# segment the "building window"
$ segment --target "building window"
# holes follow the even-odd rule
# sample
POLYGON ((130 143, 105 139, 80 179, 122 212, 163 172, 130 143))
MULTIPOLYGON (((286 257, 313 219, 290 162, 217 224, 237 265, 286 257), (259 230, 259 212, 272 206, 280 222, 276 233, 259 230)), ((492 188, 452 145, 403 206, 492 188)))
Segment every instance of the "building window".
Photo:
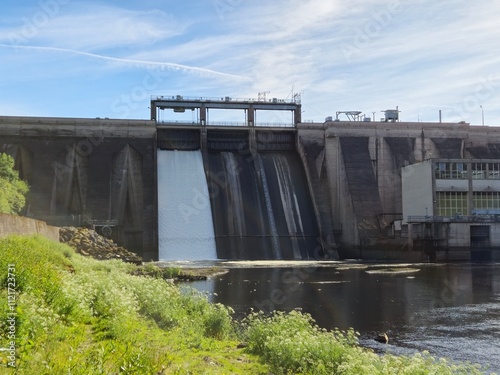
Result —
POLYGON ((474 192, 473 194, 474 210, 500 210, 500 192, 474 192))
POLYGON ((435 179, 467 179, 467 164, 462 162, 437 162, 434 167, 435 173, 435 179))
POLYGON ((488 173, 488 164, 486 163, 471 163, 472 175, 472 179, 487 179, 488 173))
POLYGON ((437 192, 437 215, 451 217, 459 215, 468 215, 467 193, 463 192, 437 192))
POLYGON ((488 179, 500 179, 500 163, 488 163, 488 179))

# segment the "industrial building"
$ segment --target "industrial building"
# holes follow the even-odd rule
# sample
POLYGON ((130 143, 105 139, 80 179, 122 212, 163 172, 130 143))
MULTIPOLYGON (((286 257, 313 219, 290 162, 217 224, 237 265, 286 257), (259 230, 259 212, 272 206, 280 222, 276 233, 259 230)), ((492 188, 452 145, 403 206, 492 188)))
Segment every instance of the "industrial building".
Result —
POLYGON ((402 167, 403 225, 408 225, 408 246, 413 249, 420 249, 433 259, 439 256, 453 259, 492 260, 498 253, 490 249, 500 248, 500 159, 429 159, 422 162, 402 167))

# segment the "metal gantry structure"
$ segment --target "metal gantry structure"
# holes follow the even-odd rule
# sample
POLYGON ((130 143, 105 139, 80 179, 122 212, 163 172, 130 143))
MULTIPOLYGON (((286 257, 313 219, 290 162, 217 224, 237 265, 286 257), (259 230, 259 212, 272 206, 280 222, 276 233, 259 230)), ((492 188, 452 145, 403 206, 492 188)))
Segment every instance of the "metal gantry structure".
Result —
POLYGON ((301 122, 301 108, 300 95, 295 94, 292 99, 280 99, 276 98, 268 99, 262 95, 257 99, 236 99, 229 97, 212 98, 175 96, 156 96, 151 99, 151 119, 158 123, 186 125, 189 124, 203 126, 211 125, 216 126, 228 125, 221 121, 211 121, 209 115, 211 109, 240 110, 244 111, 244 121, 238 125, 253 127, 264 126, 277 126, 294 127, 301 122), (160 111, 171 110, 175 113, 184 113, 188 111, 196 112, 196 118, 191 121, 178 121, 169 119, 160 121, 160 111), (276 115, 277 122, 264 122, 260 123, 257 118, 258 111, 273 111, 277 112, 289 111, 292 116, 290 120, 282 118, 282 116, 276 115))

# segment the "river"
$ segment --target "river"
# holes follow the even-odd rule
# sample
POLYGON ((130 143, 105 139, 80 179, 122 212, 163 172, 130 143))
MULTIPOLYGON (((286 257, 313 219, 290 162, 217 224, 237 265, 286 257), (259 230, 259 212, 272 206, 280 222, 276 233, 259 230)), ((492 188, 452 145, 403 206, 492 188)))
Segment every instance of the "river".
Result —
POLYGON ((231 306, 235 311, 235 318, 242 318, 250 308, 267 312, 274 310, 289 311, 296 308, 311 314, 319 326, 330 329, 337 327, 341 329, 353 328, 360 333, 360 344, 373 349, 377 352, 409 355, 425 350, 435 357, 443 357, 453 360, 478 363, 489 368, 488 372, 500 372, 500 264, 387 264, 340 262, 221 262, 217 264, 230 270, 226 274, 191 283, 193 287, 208 294, 211 301, 231 306), (380 332, 386 332, 390 339, 387 345, 376 342, 373 338, 380 332))

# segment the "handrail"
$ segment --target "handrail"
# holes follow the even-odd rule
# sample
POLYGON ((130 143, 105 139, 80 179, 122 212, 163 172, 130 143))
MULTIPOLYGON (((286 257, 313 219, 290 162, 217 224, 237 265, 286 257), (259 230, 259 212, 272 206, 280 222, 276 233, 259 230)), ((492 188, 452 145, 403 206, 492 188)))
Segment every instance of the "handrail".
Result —
POLYGON ((194 100, 192 101, 217 102, 245 102, 268 103, 285 103, 300 104, 301 102, 298 97, 290 99, 280 99, 274 98, 262 100, 263 99, 247 98, 242 98, 220 97, 194 97, 177 95, 173 96, 155 96, 151 96, 151 100, 168 100, 189 101, 194 100))
MULTIPOLYGON (((209 121, 206 126, 210 127, 219 126, 230 126, 245 127, 250 125, 246 122, 228 121, 209 121)), ((202 126, 201 122, 193 121, 184 121, 163 119, 163 120, 157 122, 158 125, 177 125, 198 126, 202 126)), ((267 122, 257 123, 253 126, 257 128, 270 127, 281 127, 294 128, 296 124, 290 123, 267 122)))
POLYGON ((157 124, 167 124, 186 125, 201 126, 201 122, 197 121, 192 121, 166 120, 160 120, 162 121, 157 121, 157 124))
POLYGON ((445 216, 420 216, 416 215, 408 216, 407 222, 412 223, 437 222, 500 222, 500 215, 493 214, 491 215, 467 215, 445 216))
POLYGON ((279 123, 270 122, 266 123, 257 123, 256 122, 255 127, 295 127, 295 124, 287 123, 279 123))
POLYGON ((230 121, 218 121, 210 122, 211 121, 207 122, 207 126, 236 126, 243 127, 248 126, 248 123, 244 122, 230 121))

